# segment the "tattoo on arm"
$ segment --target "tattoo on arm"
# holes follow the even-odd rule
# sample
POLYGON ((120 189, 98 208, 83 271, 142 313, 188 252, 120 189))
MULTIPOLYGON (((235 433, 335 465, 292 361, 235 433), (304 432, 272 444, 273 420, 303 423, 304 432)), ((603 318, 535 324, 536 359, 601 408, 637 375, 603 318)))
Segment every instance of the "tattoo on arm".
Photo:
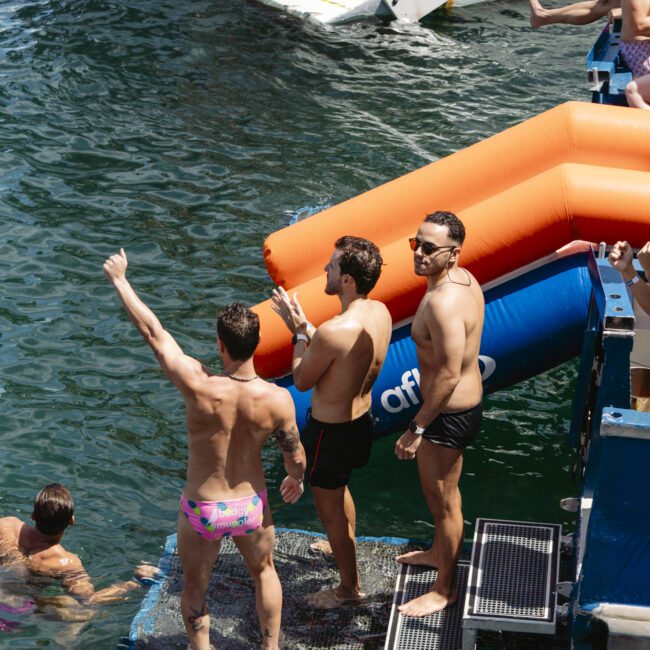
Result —
POLYGON ((192 613, 188 618, 188 620, 193 630, 193 631, 197 632, 204 628, 204 623, 200 619, 207 614, 205 603, 203 603, 200 610, 196 610, 196 609, 190 606, 192 613))
POLYGON ((288 432, 281 429, 276 430, 275 435, 277 441, 280 448, 283 452, 293 453, 298 449, 299 443, 299 433, 296 426, 294 424, 288 432))

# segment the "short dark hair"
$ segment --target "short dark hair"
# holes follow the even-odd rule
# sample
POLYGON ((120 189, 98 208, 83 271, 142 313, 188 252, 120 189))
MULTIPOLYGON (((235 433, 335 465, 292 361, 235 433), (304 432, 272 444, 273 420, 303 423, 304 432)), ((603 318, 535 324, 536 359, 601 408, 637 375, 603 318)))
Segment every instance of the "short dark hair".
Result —
POLYGON ((217 321, 217 335, 224 345, 230 356, 234 360, 247 360, 253 355, 259 342, 259 332, 260 328, 258 315, 241 303, 237 302, 225 306, 220 312, 217 321))
POLYGON ((36 527, 43 535, 56 535, 62 532, 67 528, 74 513, 74 503, 72 497, 67 489, 63 486, 57 483, 53 483, 42 488, 35 498, 33 511, 36 527))
POLYGON ((383 259, 377 246, 369 240, 352 236, 345 236, 338 239, 335 243, 335 248, 341 252, 339 259, 339 265, 341 273, 350 275, 356 282, 357 293, 363 295, 367 294, 374 288, 380 276, 383 259))
POLYGON ((462 222, 454 213, 446 211, 437 211, 426 216, 424 221, 447 227, 449 232, 449 238, 460 246, 463 244, 465 237, 465 228, 462 222))

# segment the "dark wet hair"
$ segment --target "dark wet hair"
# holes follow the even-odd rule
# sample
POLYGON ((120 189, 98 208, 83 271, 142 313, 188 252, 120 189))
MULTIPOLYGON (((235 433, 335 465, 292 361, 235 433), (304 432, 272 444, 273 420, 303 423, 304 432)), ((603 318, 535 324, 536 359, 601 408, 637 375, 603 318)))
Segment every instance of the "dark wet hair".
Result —
POLYGON ((350 275, 355 281, 358 294, 366 295, 374 288, 380 276, 383 260, 377 246, 369 240, 352 236, 345 236, 338 239, 335 243, 335 248, 341 252, 339 259, 339 265, 341 273, 350 275))
POLYGON ((449 238, 460 246, 463 244, 465 237, 465 227, 459 218, 453 213, 446 211, 437 211, 426 216, 424 220, 426 222, 448 227, 449 238))
POLYGON ((56 535, 62 532, 67 528, 74 513, 74 503, 72 497, 67 489, 58 483, 53 483, 44 487, 35 498, 33 511, 36 527, 43 535, 56 535))
POLYGON ((217 321, 217 335, 224 345, 230 356, 234 360, 247 360, 252 356, 259 342, 259 332, 260 328, 258 315, 241 303, 236 302, 226 306, 220 311, 217 321))

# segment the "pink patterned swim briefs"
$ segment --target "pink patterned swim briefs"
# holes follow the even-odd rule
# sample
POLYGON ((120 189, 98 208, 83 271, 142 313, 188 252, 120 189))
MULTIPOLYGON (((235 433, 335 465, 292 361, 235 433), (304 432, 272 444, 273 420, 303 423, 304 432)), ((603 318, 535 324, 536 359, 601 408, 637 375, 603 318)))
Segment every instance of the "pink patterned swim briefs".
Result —
POLYGON ((650 40, 642 41, 620 41, 620 51, 624 62, 630 69, 634 78, 650 74, 650 40))
POLYGON ((226 501, 212 501, 208 502, 189 500, 181 495, 180 502, 181 510, 195 531, 208 541, 213 541, 224 537, 249 535, 254 532, 261 526, 267 502, 267 494, 265 489, 259 494, 239 499, 226 501))

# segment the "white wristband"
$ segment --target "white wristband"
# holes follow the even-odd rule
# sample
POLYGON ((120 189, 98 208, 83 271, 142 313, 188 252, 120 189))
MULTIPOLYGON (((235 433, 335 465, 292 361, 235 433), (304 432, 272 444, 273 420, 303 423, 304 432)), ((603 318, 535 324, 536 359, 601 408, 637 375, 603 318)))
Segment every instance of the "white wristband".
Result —
POLYGON ((640 277, 637 273, 632 279, 625 281, 625 285, 628 287, 631 287, 636 284, 640 281, 640 277))
POLYGON ((425 427, 418 426, 414 419, 409 424, 409 429, 413 434, 418 436, 422 436, 426 429, 425 427))
POLYGON ((306 334, 301 333, 294 335, 294 341, 295 339, 294 345, 299 341, 303 341, 308 344, 310 339, 309 338, 306 334))

